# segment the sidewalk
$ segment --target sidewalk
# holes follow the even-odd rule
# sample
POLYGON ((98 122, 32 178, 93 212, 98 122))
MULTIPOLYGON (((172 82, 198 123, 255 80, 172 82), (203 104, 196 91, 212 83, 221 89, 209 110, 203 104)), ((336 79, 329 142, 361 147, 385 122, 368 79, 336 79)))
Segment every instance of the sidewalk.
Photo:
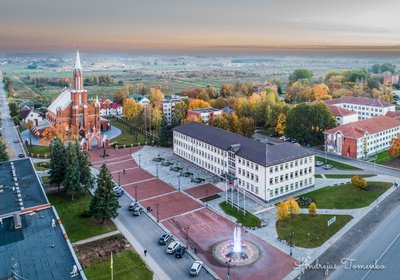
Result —
POLYGON ((99 235, 89 238, 77 241, 77 242, 71 244, 74 245, 81 245, 95 241, 112 236, 122 233, 118 230, 115 231, 99 235))

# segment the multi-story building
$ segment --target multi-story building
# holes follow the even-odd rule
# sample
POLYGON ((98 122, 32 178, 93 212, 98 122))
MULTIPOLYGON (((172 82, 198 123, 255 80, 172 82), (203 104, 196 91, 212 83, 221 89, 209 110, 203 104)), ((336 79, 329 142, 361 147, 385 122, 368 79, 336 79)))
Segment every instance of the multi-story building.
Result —
POLYGON ((328 109, 329 108, 336 120, 337 125, 343 125, 352 122, 358 121, 358 114, 357 112, 345 109, 339 106, 327 105, 328 109))
POLYGON ((226 179, 239 188, 265 201, 269 201, 304 189, 314 185, 314 154, 296 144, 284 143, 270 146, 243 136, 197 122, 192 122, 175 128, 173 134, 173 151, 174 155, 186 160, 212 174, 226 179))
POLYGON ((123 111, 123 105, 117 102, 112 102, 110 99, 106 98, 102 98, 99 100, 100 104, 100 113, 101 117, 106 117, 122 115, 123 111))
POLYGON ((161 107, 162 108, 162 112, 165 118, 168 123, 171 123, 172 114, 173 114, 176 104, 183 100, 183 99, 187 98, 186 96, 172 95, 164 98, 164 100, 157 102, 161 107))
POLYGON ((324 132, 325 138, 325 151, 348 157, 360 159, 375 155, 377 153, 386 150, 390 147, 392 139, 400 136, 400 120, 386 116, 380 116, 372 118, 350 123, 328 130, 324 132))
POLYGON ((223 114, 223 110, 222 109, 210 108, 204 108, 200 109, 188 110, 187 115, 187 117, 192 116, 196 116, 200 119, 205 123, 207 124, 210 122, 212 122, 212 120, 215 116, 223 114))
POLYGON ((390 85, 388 86, 400 83, 400 74, 396 75, 384 76, 383 83, 385 85, 390 85))
POLYGON ((338 106, 358 113, 358 119, 360 120, 372 118, 372 117, 385 115, 389 111, 395 111, 395 105, 394 105, 382 100, 365 97, 343 97, 345 98, 340 98, 328 100, 324 101, 326 105, 338 106))

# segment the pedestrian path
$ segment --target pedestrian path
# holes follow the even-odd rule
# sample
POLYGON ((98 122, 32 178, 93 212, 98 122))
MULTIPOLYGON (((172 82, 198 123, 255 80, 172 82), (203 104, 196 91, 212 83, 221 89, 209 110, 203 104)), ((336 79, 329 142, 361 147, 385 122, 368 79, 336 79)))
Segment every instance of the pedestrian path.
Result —
POLYGON ((111 232, 99 235, 89 238, 77 241, 78 242, 71 243, 74 245, 81 245, 95 241, 112 236, 122 233, 118 230, 111 232))

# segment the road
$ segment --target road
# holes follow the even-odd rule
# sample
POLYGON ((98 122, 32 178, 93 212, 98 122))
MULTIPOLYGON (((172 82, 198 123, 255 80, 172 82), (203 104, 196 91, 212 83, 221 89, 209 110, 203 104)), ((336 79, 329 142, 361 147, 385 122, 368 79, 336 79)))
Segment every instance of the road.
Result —
POLYGON ((11 160, 18 158, 18 154, 22 153, 26 156, 25 152, 20 142, 14 144, 14 140, 18 139, 19 141, 19 136, 16 128, 10 116, 10 112, 9 110, 7 98, 5 90, 4 91, 3 77, 0 71, 0 99, 1 121, 2 124, 1 127, 2 138, 5 142, 8 148, 10 159, 11 160))
POLYGON ((400 257, 400 207, 397 207, 367 239, 348 257, 344 264, 337 269, 328 279, 332 280, 341 279, 358 279, 363 280, 386 279, 399 279, 400 271, 399 261, 400 257), (350 258, 353 265, 373 265, 377 261, 378 266, 373 269, 368 269, 367 267, 363 267, 363 269, 349 269, 350 265, 350 258), (381 267, 382 264, 385 268, 381 267))
MULTIPOLYGON (((167 275, 172 279, 190 279, 189 270, 194 261, 194 259, 187 253, 180 259, 175 258, 174 255, 170 255, 165 252, 166 246, 162 246, 158 244, 158 239, 164 232, 149 216, 144 213, 139 216, 133 216, 128 207, 131 201, 125 194, 119 200, 121 207, 119 210, 119 215, 117 218, 134 237, 141 246, 146 249, 148 253, 165 273, 167 275)), ((203 267, 197 279, 214 279, 203 267)))

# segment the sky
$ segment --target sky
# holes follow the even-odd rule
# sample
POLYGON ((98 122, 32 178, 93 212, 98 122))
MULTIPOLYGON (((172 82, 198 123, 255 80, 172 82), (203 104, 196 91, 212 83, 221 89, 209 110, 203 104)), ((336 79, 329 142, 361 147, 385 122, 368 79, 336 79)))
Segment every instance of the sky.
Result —
POLYGON ((400 0, 387 0, 383 2, 372 0, 204 0, 72 0, 65 1, 50 0, 0 0, 0 51, 69 51, 77 47, 86 51, 171 52, 257 52, 267 48, 298 47, 311 46, 315 47, 338 46, 379 46, 400 48, 400 20, 398 14, 400 7, 400 0))

